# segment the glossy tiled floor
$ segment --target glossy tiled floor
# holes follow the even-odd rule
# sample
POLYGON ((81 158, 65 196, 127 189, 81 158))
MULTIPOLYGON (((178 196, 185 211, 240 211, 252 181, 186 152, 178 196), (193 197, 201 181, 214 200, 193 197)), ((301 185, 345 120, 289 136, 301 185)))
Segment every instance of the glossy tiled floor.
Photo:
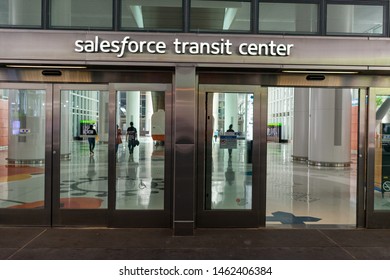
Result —
POLYGON ((354 226, 356 223, 356 193, 357 185, 356 174, 357 176, 356 156, 352 154, 351 167, 347 168, 323 168, 309 166, 305 163, 299 162, 295 162, 291 161, 292 145, 290 144, 268 143, 267 174, 267 214, 269 224, 281 222, 283 223, 306 224, 323 224, 346 225, 354 226))
MULTIPOLYGON (((267 225, 280 225, 321 224, 354 226, 356 222, 356 160, 352 157, 352 167, 343 169, 309 167, 303 163, 291 161, 292 144, 268 143, 267 172, 267 203, 266 207, 267 225)), ((124 145, 120 145, 116 160, 117 185, 117 209, 163 209, 165 180, 164 175, 164 146, 155 146, 151 138, 142 138, 140 146, 136 148, 133 154, 129 154, 128 148, 124 145)), ((108 174, 107 144, 97 144, 93 158, 89 154, 88 145, 85 141, 73 142, 70 157, 61 161, 60 177, 61 207, 70 208, 107 208, 108 174)), ((212 194, 211 209, 251 209, 252 185, 252 164, 246 163, 246 144, 239 144, 230 157, 227 149, 220 149, 218 141, 213 144, 212 194)), ((34 165, 18 167, 19 172, 12 173, 12 168, 5 162, 6 151, 1 151, 2 168, 7 170, 2 175, 0 183, 0 207, 34 208, 43 206, 44 165, 34 165)))

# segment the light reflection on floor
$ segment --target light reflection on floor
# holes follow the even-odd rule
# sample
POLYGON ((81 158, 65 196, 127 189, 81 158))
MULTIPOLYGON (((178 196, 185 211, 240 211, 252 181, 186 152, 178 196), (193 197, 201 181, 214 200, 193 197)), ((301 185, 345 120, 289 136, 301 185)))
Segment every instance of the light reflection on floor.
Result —
MULTIPOLYGON (((267 203, 266 207, 267 225, 290 223, 355 225, 356 221, 356 158, 353 156, 351 168, 343 169, 308 167, 305 163, 292 162, 291 158, 292 144, 269 143, 267 147, 267 203)), ((125 146, 120 147, 117 157, 116 170, 117 174, 116 195, 117 209, 163 209, 164 201, 164 146, 155 146, 151 139, 144 138, 132 157, 125 146)), ((91 159, 86 143, 74 142, 70 159, 61 161, 61 178, 60 187, 62 208, 107 208, 108 177, 107 144, 97 144, 95 156, 91 159)), ((215 148, 213 152, 212 209, 251 209, 252 196, 251 175, 255 171, 246 161, 246 147, 244 145, 234 151, 230 160, 226 150, 215 148)), ((31 165, 12 173, 6 162, 7 151, 3 149, 0 153, 1 168, 7 170, 0 174, 0 208, 43 208, 44 186, 44 165, 31 165)), ((390 209, 390 197, 387 193, 381 199, 381 192, 375 191, 375 206, 390 209)))

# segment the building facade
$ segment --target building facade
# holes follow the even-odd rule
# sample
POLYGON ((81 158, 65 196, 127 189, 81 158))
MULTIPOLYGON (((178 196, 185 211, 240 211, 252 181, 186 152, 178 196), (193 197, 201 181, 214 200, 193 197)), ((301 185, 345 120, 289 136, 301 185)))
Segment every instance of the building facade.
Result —
POLYGON ((1 140, 0 225, 15 225, 142 227, 170 227, 177 234, 190 234, 198 227, 337 226, 368 228, 388 228, 390 224, 390 172, 387 168, 389 129, 390 62, 389 1, 288 0, 280 1, 245 0, 237 1, 175 0, 165 1, 109 0, 0 0, 0 96, 1 140), (91 128, 97 130, 98 138, 89 134, 91 128))

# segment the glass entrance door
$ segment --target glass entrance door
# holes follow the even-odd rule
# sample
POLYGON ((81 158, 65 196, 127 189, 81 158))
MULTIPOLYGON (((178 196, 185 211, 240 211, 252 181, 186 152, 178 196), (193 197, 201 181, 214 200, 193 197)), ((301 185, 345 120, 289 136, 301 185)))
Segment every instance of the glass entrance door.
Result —
POLYGON ((54 85, 53 151, 54 163, 53 176, 54 180, 53 199, 53 225, 100 225, 104 226, 108 224, 108 180, 110 167, 108 163, 109 159, 108 147, 110 130, 108 104, 109 98, 108 85, 76 85, 54 85))
POLYGON ((263 223, 261 212, 266 208, 261 193, 265 191, 264 176, 264 170, 260 164, 260 157, 265 155, 261 151, 261 130, 262 122, 260 105, 261 93, 261 88, 253 86, 211 86, 201 85, 199 91, 199 146, 198 151, 199 165, 198 204, 198 226, 218 226, 222 227, 231 226, 257 226, 263 223))
POLYGON ((372 228, 388 228, 390 225, 390 88, 370 88, 369 92, 368 129, 368 161, 367 178, 368 182, 367 191, 367 227, 372 228))
POLYGON ((50 125, 52 104, 51 99, 52 95, 51 86, 43 84, 14 84, 0 83, 0 202, 0 224, 43 225, 50 225, 51 199, 51 132, 50 125))
POLYGON ((116 129, 112 132, 113 138, 113 161, 115 177, 111 184, 116 187, 112 189, 112 223, 117 226, 123 226, 128 225, 137 227, 141 226, 153 227, 151 226, 166 227, 171 227, 171 187, 172 183, 171 132, 170 120, 172 119, 172 86, 168 84, 112 84, 111 89, 112 94, 110 104, 115 104, 115 108, 111 108, 115 113, 114 121, 109 123, 116 129))

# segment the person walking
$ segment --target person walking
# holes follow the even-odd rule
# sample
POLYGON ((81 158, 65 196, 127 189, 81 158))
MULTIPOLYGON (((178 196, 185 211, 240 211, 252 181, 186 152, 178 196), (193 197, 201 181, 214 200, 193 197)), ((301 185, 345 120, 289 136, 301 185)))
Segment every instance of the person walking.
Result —
MULTIPOLYGON (((228 130, 226 132, 232 135, 234 135, 233 125, 231 124, 230 123, 228 130)), ((230 157, 232 156, 232 149, 228 149, 229 158, 230 157)))
POLYGON ((90 156, 92 156, 94 155, 94 151, 96 140, 97 132, 94 128, 92 124, 87 131, 86 129, 86 132, 88 139, 90 154, 90 156))
POLYGON ((134 147, 136 146, 137 134, 137 129, 133 126, 133 122, 130 122, 130 127, 128 127, 126 135, 126 141, 128 141, 129 153, 132 154, 133 154, 134 147))

